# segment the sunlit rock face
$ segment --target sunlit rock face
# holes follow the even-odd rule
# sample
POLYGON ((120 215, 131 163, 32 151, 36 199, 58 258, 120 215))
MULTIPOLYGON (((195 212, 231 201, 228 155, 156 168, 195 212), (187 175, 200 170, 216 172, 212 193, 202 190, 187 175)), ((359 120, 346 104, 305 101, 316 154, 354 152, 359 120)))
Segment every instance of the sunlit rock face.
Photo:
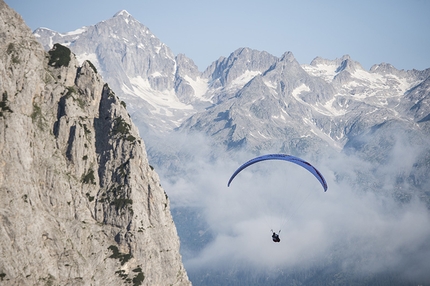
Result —
POLYGON ((137 129, 131 120, 125 106, 99 75, 95 66, 89 60, 80 64, 67 47, 56 45, 48 52, 39 44, 21 18, 2 1, 0 1, 0 73, 1 77, 0 128, 0 276, 2 283, 9 285, 120 285, 124 284, 145 285, 186 285, 190 284, 179 253, 179 240, 170 212, 169 200, 162 187, 158 176, 148 162, 144 144, 137 129))

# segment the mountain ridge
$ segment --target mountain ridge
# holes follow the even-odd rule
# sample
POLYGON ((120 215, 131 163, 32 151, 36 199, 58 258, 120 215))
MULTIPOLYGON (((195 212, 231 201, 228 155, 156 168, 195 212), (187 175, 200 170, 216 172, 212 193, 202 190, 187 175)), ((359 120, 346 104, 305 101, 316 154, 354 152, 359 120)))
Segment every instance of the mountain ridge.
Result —
MULTIPOLYGON (((308 65, 301 65, 295 61, 294 56, 290 51, 278 58, 267 53, 246 48, 239 48, 228 57, 222 57, 207 67, 205 71, 200 72, 191 60, 180 54, 175 57, 167 47, 169 63, 156 60, 157 64, 153 72, 139 72, 139 80, 135 77, 138 75, 127 67, 131 62, 145 62, 144 57, 127 52, 121 56, 128 55, 122 61, 126 68, 124 74, 113 71, 103 71, 107 68, 117 70, 122 70, 121 65, 112 63, 103 65, 96 59, 94 64, 101 69, 101 73, 114 74, 115 81, 120 77, 120 81, 115 84, 116 90, 123 89, 120 96, 140 107, 131 110, 143 108, 158 114, 168 114, 166 122, 178 122, 174 125, 159 126, 165 132, 170 130, 182 122, 192 114, 201 112, 206 107, 232 97, 251 79, 258 74, 269 73, 275 62, 296 62, 296 69, 290 71, 288 79, 293 81, 310 76, 319 77, 334 85, 341 86, 354 81, 365 81, 372 76, 389 75, 406 78, 414 75, 419 77, 423 74, 429 74, 429 71, 400 71, 388 64, 374 65, 369 71, 365 71, 359 63, 352 60, 349 55, 344 55, 340 59, 328 60, 317 57, 308 65), (165 98, 166 105, 160 105, 158 97, 165 98), (157 95, 150 95, 152 91, 161 94, 157 95), (124 91, 124 85, 128 88, 124 91), (134 83, 129 82, 134 79, 134 83)), ((117 12, 113 18, 96 24, 97 26, 107 22, 114 27, 119 27, 125 23, 127 27, 138 26, 153 38, 157 39, 145 26, 139 23, 125 10, 117 12), (130 23, 124 21, 130 18, 130 23)), ((72 49, 78 55, 90 59, 104 57, 101 52, 98 57, 82 49, 77 42, 73 48, 73 42, 69 41, 72 49)), ((135 30, 125 32, 122 28, 114 33, 137 36, 135 30)), ((52 43, 52 39, 45 36, 39 38, 46 48, 47 43, 52 43)), ((40 36, 42 30, 37 28, 33 33, 40 36)), ((156 40, 157 44, 153 47, 160 49, 160 42, 156 40)), ((141 43, 135 42, 131 46, 139 46, 141 43)), ((351 91, 347 93, 356 92, 363 92, 363 90, 351 91)), ((279 69, 275 76, 282 74, 279 69)), ((145 114, 139 113, 139 116, 146 117, 145 114)), ((294 87, 286 86, 292 91, 294 87)), ((145 131, 155 128, 147 127, 145 131)), ((63 42, 68 43, 66 37, 63 42)), ((150 54, 154 55, 154 49, 150 54)), ((97 43, 99 40, 93 39, 97 43)), ((323 96, 321 92, 319 96, 323 96)))

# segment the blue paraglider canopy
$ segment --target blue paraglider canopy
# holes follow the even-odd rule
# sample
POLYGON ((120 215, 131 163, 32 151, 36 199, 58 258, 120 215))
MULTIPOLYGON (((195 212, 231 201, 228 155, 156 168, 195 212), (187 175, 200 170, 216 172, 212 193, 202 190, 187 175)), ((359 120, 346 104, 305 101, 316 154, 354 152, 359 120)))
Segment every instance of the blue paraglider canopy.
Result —
POLYGON ((326 181, 320 172, 314 167, 309 163, 300 158, 291 155, 281 154, 270 154, 257 157, 248 161, 242 165, 235 171, 231 177, 228 182, 228 187, 233 180, 241 171, 249 166, 262 161, 269 160, 282 160, 294 163, 304 168, 313 174, 318 180, 321 184, 325 193, 328 187, 326 181))

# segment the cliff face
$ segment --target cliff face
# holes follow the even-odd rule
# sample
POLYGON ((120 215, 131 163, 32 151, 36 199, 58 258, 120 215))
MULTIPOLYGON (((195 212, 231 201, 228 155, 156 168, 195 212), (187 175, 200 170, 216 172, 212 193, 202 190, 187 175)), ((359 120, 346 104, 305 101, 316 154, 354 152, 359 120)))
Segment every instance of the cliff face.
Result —
POLYGON ((65 47, 57 45, 47 54, 36 41, 20 17, 0 0, 0 196, 0 284, 17 285, 57 284, 64 285, 119 285, 123 283, 135 285, 186 285, 190 284, 179 253, 179 240, 170 212, 169 201, 160 184, 158 176, 148 163, 145 148, 128 114, 124 104, 102 80, 94 66, 89 61, 80 66, 72 53, 65 47))

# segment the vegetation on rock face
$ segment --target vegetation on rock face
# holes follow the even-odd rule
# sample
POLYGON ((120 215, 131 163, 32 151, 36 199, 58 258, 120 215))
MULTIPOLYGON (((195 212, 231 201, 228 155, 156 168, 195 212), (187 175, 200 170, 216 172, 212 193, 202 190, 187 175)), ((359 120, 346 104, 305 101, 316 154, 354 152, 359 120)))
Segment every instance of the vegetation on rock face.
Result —
MULTIPOLYGON (((129 284, 133 283, 133 286, 143 285, 142 284, 145 278, 144 274, 140 265, 131 271, 137 274, 132 278, 129 277, 130 273, 127 274, 125 270, 121 269, 116 271, 115 273, 127 283, 129 284)), ((119 251, 117 246, 113 245, 111 245, 108 249, 112 251, 113 254, 108 258, 110 258, 119 260, 122 266, 130 260, 133 256, 130 254, 126 254, 122 253, 119 251)))
POLYGON ((123 265, 129 261, 132 258, 132 254, 125 254, 120 252, 116 246, 112 245, 107 248, 113 252, 113 254, 108 258, 118 259, 121 263, 121 265, 123 265))
POLYGON ((46 122, 46 118, 43 116, 41 108, 35 103, 33 105, 33 111, 31 115, 32 122, 37 125, 39 129, 44 130, 44 129, 47 125, 46 122))
MULTIPOLYGON (((132 205, 133 203, 132 199, 122 198, 115 198, 110 204, 115 206, 116 211, 118 211, 124 208, 128 205, 132 205)), ((131 210, 133 209, 129 208, 130 211, 133 211, 131 210)))
POLYGON ((17 64, 21 63, 20 62, 20 61, 17 54, 15 44, 13 43, 9 43, 7 50, 7 54, 12 56, 12 63, 17 64))
POLYGON ((112 132, 115 135, 119 133, 123 135, 125 135, 129 134, 131 126, 127 123, 125 121, 122 117, 118 117, 116 118, 115 119, 114 126, 112 132))
POLYGON ((13 43, 9 43, 8 47, 6 53, 7 51, 8 56, 9 55, 15 51, 15 45, 13 43))
POLYGON ((130 133, 131 129, 131 125, 126 122, 122 117, 116 117, 114 121, 114 125, 112 129, 112 134, 114 135, 118 135, 119 133, 120 138, 124 139, 128 141, 133 142, 136 140, 136 137, 132 136, 130 133))
POLYGON ((122 186, 113 187, 109 190, 106 196, 106 198, 102 197, 103 202, 106 201, 110 204, 108 205, 114 206, 116 212, 124 214, 127 210, 132 216, 133 214, 133 200, 126 197, 123 197, 127 195, 122 190, 124 186, 120 185, 122 186))
POLYGON ((132 282, 133 280, 133 284, 134 286, 141 285, 143 282, 145 277, 142 271, 141 267, 139 267, 135 269, 132 271, 138 274, 133 278, 132 282))
POLYGON ((86 193, 86 197, 88 198, 89 202, 92 202, 94 200, 94 196, 92 196, 88 193, 86 193))
POLYGON ((95 73, 97 74, 98 72, 95 66, 93 65, 91 61, 87 60, 88 63, 95 73))
POLYGON ((91 184, 95 185, 96 184, 95 180, 94 171, 95 170, 89 169, 87 173, 82 176, 81 182, 87 184, 91 184))
POLYGON ((7 93, 5 90, 2 95, 2 101, 0 101, 0 117, 4 117, 4 112, 8 112, 12 113, 13 111, 9 108, 8 104, 7 93))
POLYGON ((48 64, 53 67, 58 68, 69 65, 71 58, 71 52, 68 48, 57 43, 57 44, 54 45, 53 49, 52 49, 48 52, 50 57, 48 64))
POLYGON ((103 88, 108 90, 108 98, 112 98, 115 97, 115 92, 111 89, 110 88, 108 84, 106 82, 103 87, 103 88))
POLYGON ((65 96, 67 98, 71 96, 72 96, 73 93, 77 93, 77 91, 75 87, 73 86, 68 86, 67 88, 66 86, 67 92, 65 96))
POLYGON ((80 95, 76 87, 74 86, 67 86, 66 89, 67 91, 65 95, 65 98, 70 98, 70 96, 73 100, 73 101, 77 102, 78 106, 82 109, 84 109, 86 105, 86 103, 84 99, 78 96, 80 96, 80 95))
POLYGON ((39 279, 39 280, 44 282, 45 285, 49 286, 54 285, 55 279, 55 277, 53 275, 49 274, 47 276, 39 279))

